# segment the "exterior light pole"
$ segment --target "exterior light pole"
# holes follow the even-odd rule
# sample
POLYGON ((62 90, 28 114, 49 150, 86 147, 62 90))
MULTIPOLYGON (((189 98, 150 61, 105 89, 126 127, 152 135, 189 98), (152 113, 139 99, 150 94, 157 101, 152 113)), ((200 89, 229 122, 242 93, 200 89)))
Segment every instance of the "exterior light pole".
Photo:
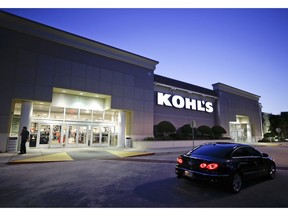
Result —
POLYGON ((196 127, 196 122, 197 121, 193 120, 192 121, 190 124, 190 125, 192 129, 192 136, 193 150, 194 148, 194 127, 196 127))

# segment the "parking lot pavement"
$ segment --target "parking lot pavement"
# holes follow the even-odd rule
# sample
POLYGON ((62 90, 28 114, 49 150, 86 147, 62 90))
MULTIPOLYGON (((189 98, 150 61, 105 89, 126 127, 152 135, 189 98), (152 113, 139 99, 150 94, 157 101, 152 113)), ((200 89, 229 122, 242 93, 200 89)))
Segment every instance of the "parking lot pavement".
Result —
MULTIPOLYGON (((0 153, 0 164, 11 164, 32 163, 55 162, 60 162, 80 160, 101 159, 113 159, 131 157, 144 156, 158 154, 158 155, 163 154, 177 153, 180 154, 185 152, 191 149, 191 147, 176 147, 164 148, 142 149, 135 148, 105 147, 85 147, 81 148, 60 148, 38 149, 27 148, 27 154, 19 154, 16 152, 0 153)), ((279 146, 284 147, 284 146, 288 147, 287 143, 283 144, 271 143, 273 144, 265 143, 257 143, 252 146, 259 147, 274 147, 279 146)), ((287 167, 286 159, 283 163, 279 165, 287 167)))

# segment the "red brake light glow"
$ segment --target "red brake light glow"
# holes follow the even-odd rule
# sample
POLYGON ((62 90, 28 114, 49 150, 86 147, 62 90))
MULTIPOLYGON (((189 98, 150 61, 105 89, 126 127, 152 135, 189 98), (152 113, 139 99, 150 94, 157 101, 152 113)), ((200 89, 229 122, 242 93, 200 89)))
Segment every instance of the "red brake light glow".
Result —
POLYGON ((216 163, 212 163, 207 165, 207 169, 212 170, 214 170, 218 168, 218 164, 216 163))
POLYGON ((200 166, 200 168, 204 169, 205 168, 209 170, 214 170, 218 168, 218 164, 216 163, 207 164, 205 163, 201 163, 200 166))
POLYGON ((178 156, 177 161, 180 165, 181 164, 183 163, 183 159, 179 157, 178 156))
POLYGON ((200 165, 200 169, 201 168, 203 169, 207 167, 207 164, 205 163, 201 163, 200 165))

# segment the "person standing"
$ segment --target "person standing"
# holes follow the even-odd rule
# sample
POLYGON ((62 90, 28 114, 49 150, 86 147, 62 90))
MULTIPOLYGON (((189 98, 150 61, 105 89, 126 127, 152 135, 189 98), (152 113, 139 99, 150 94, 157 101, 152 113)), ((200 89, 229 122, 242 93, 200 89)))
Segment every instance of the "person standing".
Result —
POLYGON ((21 135, 21 141, 20 150, 20 154, 26 154, 26 143, 29 139, 29 133, 27 129, 28 128, 24 126, 22 129, 22 131, 20 135, 21 135))

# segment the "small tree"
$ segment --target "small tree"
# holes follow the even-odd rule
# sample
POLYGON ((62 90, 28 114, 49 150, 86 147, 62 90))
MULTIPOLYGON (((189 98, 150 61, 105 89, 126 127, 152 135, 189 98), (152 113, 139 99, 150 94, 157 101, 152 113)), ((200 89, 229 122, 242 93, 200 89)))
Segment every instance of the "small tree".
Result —
POLYGON ((210 138, 212 133, 212 131, 210 127, 205 125, 201 125, 203 126, 199 126, 197 129, 201 134, 202 138, 206 137, 204 138, 210 138))
POLYGON ((190 125, 191 124, 187 124, 183 125, 180 129, 181 133, 185 134, 183 135, 188 135, 192 134, 192 129, 190 125))
POLYGON ((170 135, 175 133, 176 132, 176 128, 175 127, 171 122, 167 121, 163 121, 159 123, 156 127, 157 134, 161 136, 166 137, 170 135))
POLYGON ((211 128, 213 134, 215 138, 219 139, 222 138, 223 134, 226 134, 227 133, 225 129, 223 127, 216 125, 217 126, 213 126, 212 129, 211 128))
MULTIPOLYGON (((190 125, 191 124, 187 124, 183 125, 180 129, 180 131, 187 139, 189 136, 189 139, 192 139, 192 129, 190 125)), ((196 128, 193 128, 194 134, 194 136, 197 136, 199 133, 196 128)))

